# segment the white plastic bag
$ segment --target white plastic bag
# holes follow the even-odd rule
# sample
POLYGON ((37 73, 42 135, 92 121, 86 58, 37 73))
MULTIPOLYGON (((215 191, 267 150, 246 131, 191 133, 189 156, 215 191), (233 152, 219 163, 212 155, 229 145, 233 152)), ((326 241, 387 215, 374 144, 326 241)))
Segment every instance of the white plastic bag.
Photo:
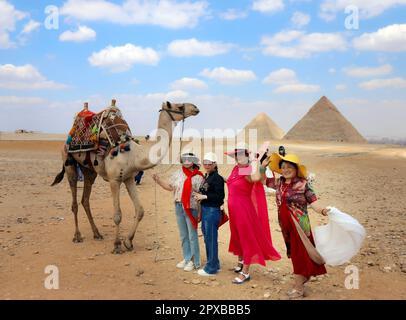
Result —
POLYGON ((364 227, 355 219, 349 215, 333 207, 327 207, 330 209, 329 214, 329 221, 327 225, 316 227, 314 231, 314 237, 317 250, 324 259, 326 263, 331 266, 338 266, 350 261, 351 258, 358 253, 366 234, 364 227))

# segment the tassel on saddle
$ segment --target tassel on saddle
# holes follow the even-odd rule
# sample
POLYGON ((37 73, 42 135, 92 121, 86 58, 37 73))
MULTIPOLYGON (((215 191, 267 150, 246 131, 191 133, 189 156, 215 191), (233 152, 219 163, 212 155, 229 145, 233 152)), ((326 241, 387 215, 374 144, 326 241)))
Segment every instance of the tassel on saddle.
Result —
POLYGON ((110 154, 111 158, 115 157, 120 153, 127 152, 131 150, 130 146, 130 142, 128 141, 124 143, 122 143, 120 144, 111 149, 110 154))
POLYGON ((76 162, 73 157, 69 154, 68 155, 68 156, 65 162, 65 166, 70 166, 75 165, 76 162))

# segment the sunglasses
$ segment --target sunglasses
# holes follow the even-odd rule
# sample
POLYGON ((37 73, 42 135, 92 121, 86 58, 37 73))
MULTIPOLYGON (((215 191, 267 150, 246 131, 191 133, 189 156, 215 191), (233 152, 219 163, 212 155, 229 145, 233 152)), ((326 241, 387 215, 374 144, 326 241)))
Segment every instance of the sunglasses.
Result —
POLYGON ((184 156, 186 157, 181 157, 181 161, 182 163, 186 162, 193 163, 198 163, 198 159, 197 157, 189 156, 184 156))
POLYGON ((213 165, 214 163, 210 161, 203 161, 203 165, 213 165))

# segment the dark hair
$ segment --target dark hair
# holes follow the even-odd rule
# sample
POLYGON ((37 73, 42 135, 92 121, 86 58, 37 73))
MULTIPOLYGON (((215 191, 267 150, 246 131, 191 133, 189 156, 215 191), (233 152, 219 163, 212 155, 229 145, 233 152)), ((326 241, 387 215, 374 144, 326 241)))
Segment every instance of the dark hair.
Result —
MULTIPOLYGON (((239 153, 237 149, 235 149, 234 154, 234 158, 237 158, 237 155, 242 152, 240 151, 239 153)), ((244 152, 245 156, 248 157, 249 157, 249 153, 248 150, 245 149, 244 152)))
POLYGON ((195 169, 200 169, 200 166, 196 164, 193 164, 192 168, 195 169))
POLYGON ((279 148, 278 152, 281 156, 285 156, 286 152, 284 146, 279 146, 279 148))
POLYGON ((297 164, 295 163, 284 160, 281 160, 279 163, 279 169, 281 169, 282 165, 284 162, 287 163, 288 163, 294 166, 297 172, 298 170, 299 169, 297 164))

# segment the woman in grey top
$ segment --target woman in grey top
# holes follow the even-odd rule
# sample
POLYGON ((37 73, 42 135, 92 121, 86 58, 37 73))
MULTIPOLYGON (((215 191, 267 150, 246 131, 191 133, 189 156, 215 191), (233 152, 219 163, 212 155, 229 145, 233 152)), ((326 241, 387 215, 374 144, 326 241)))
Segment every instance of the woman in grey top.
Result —
POLYGON ((181 157, 182 168, 174 172, 169 181, 164 181, 154 173, 153 178, 163 189, 173 192, 174 196, 176 217, 179 231, 183 254, 183 260, 177 264, 177 268, 180 268, 186 271, 190 271, 200 267, 200 255, 198 239, 197 226, 199 221, 198 212, 198 203, 192 196, 194 192, 198 192, 199 188, 203 181, 203 175, 199 170, 199 159, 192 153, 184 153, 181 157))

